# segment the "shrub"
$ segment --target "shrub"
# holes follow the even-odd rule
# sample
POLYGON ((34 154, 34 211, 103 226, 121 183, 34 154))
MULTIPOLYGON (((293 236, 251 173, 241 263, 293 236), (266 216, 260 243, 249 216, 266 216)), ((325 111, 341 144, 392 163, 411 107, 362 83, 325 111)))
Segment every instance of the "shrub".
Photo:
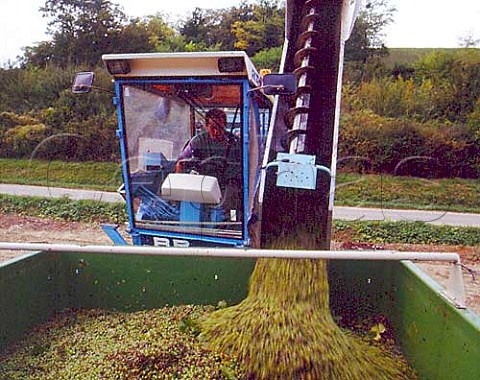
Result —
POLYGON ((433 119, 446 120, 453 122, 466 122, 473 111, 480 96, 480 49, 458 49, 453 51, 434 51, 419 60, 407 68, 397 68, 395 77, 385 76, 375 77, 371 80, 365 81, 353 89, 349 89, 347 100, 350 104, 347 108, 352 107, 355 111, 368 109, 382 116, 399 118, 406 117, 421 121, 433 119))
POLYGON ((275 47, 263 50, 262 50, 257 53, 252 57, 252 61, 256 67, 261 69, 266 68, 264 69, 269 69, 273 72, 277 72, 279 70, 282 52, 282 47, 275 47))
POLYGON ((432 122, 420 125, 421 131, 425 139, 425 143, 423 155, 430 157, 435 164, 439 175, 444 177, 479 178, 479 162, 480 145, 474 140, 466 125, 462 124, 456 124, 432 122))
POLYGON ((112 223, 124 223, 127 219, 124 203, 109 203, 90 200, 75 201, 65 198, 20 197, 0 194, 0 213, 35 216, 46 218, 59 219, 69 221, 74 221, 112 223))
POLYGON ((476 102, 480 95, 480 50, 476 49, 457 49, 453 51, 435 51, 415 63, 415 82, 421 83, 427 80, 432 82, 432 111, 431 116, 439 118, 444 118, 456 122, 464 122, 468 114, 472 112, 476 102))
POLYGON ((432 83, 428 79, 420 84, 415 84, 413 79, 404 80, 401 76, 395 79, 385 77, 378 79, 374 79, 368 82, 364 82, 355 90, 353 95, 356 99, 354 110, 368 109, 379 115, 387 117, 400 118, 407 117, 422 121, 429 118, 433 108, 432 103, 432 83))
POLYGON ((26 125, 38 123, 38 119, 30 115, 18 115, 12 112, 0 112, 0 128, 5 130, 17 126, 22 125, 26 125))
POLYGON ((469 131, 472 135, 473 137, 476 141, 480 141, 480 97, 476 102, 475 106, 472 112, 468 115, 467 120, 467 126, 469 131))
POLYGON ((348 163, 347 168, 355 170, 362 170, 375 173, 386 173, 398 175, 410 175, 422 177, 439 178, 461 177, 468 178, 477 178, 480 173, 480 163, 479 159, 480 147, 478 143, 472 139, 467 126, 460 124, 434 122, 422 123, 407 119, 395 119, 379 116, 370 111, 359 111, 343 116, 340 129, 339 144, 339 156, 347 163, 346 157, 355 157, 348 163))
POLYGON ((0 138, 2 148, 0 155, 4 157, 28 157, 34 150, 50 133, 50 128, 49 128, 43 124, 35 124, 33 125, 22 125, 10 128, 4 133, 3 138, 0 138))
POLYGON ((63 152, 70 152, 74 155, 68 158, 73 158, 80 161, 114 161, 119 159, 120 155, 118 139, 116 136, 116 122, 115 115, 107 116, 95 116, 91 117, 87 120, 80 122, 71 122, 66 127, 66 131, 73 135, 78 134, 78 138, 66 141, 67 145, 63 152))
POLYGON ((437 244, 454 245, 477 246, 480 244, 480 239, 479 228, 471 227, 441 226, 437 226, 422 222, 379 222, 375 221, 359 222, 335 221, 334 229, 334 233, 339 233, 348 234, 351 240, 357 242, 365 242, 381 244, 390 243, 415 244, 437 244))
POLYGON ((38 118, 47 122, 51 122, 53 126, 40 122, 31 115, 17 115, 9 113, 1 113, 0 118, 8 128, 0 128, 0 142, 1 146, 0 157, 7 158, 30 158, 84 161, 114 161, 119 158, 118 140, 115 135, 116 131, 116 120, 114 114, 104 115, 94 115, 82 120, 73 119, 69 121, 61 111, 50 108, 38 113, 38 118), (35 122, 33 124, 10 126, 15 123, 26 123, 35 122), (64 119, 62 123, 58 121, 64 119))

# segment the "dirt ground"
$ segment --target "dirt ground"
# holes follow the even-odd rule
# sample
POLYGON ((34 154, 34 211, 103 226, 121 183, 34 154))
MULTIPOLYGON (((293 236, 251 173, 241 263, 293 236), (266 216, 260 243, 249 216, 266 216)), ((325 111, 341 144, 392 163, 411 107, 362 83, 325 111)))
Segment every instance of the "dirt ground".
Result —
MULTIPOLYGON (((112 245, 110 239, 104 234, 99 225, 74 222, 67 222, 30 217, 0 214, 0 242, 46 243, 88 245, 112 245)), ((337 242, 333 244, 334 249, 391 249, 404 251, 455 252, 460 255, 463 264, 474 272, 464 271, 464 277, 468 308, 480 315, 480 247, 441 246, 392 244, 393 245, 376 246, 346 242, 337 242)), ((428 262, 428 263, 417 264, 425 272, 444 287, 448 283, 449 269, 449 264, 428 262)), ((0 262, 19 256, 26 252, 0 250, 0 262)))

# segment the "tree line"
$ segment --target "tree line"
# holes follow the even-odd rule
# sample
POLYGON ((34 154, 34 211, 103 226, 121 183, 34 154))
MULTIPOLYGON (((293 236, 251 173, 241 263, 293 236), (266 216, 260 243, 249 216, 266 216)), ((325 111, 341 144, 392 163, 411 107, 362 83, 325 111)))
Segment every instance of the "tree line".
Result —
MULTIPOLYGON (((165 52, 219 50, 244 50, 255 62, 255 56, 260 53, 259 63, 276 71, 280 57, 280 51, 284 38, 285 0, 241 0, 239 5, 221 9, 204 9, 196 7, 183 19, 170 21, 167 15, 159 13, 142 17, 128 17, 119 5, 107 0, 47 0, 40 10, 48 22, 49 40, 24 48, 24 55, 18 58, 22 68, 44 68, 51 65, 61 68, 80 65, 92 68, 102 65, 101 58, 102 54, 112 53, 165 52)), ((346 51, 347 60, 365 63, 370 57, 385 54, 382 30, 391 21, 395 9, 389 5, 388 0, 371 0, 368 7, 361 12, 346 51)))
POLYGON ((259 0, 253 3, 248 3, 244 0, 239 5, 223 9, 209 9, 195 8, 185 19, 169 22, 168 17, 162 13, 141 17, 129 18, 122 10, 119 5, 105 0, 48 0, 40 10, 48 21, 48 29, 51 39, 31 47, 27 47, 21 61, 23 67, 37 67, 42 68, 51 65, 63 68, 71 66, 84 65, 94 68, 101 64, 101 55, 108 53, 168 52, 218 50, 245 50, 251 57, 260 51, 281 46, 284 32, 284 4, 278 0, 259 0))

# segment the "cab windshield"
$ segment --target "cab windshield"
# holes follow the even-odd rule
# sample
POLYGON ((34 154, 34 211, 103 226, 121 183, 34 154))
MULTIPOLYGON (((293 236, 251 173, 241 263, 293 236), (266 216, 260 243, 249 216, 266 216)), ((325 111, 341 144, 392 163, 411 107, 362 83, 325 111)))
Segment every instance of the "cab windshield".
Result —
POLYGON ((243 141, 242 98, 242 82, 230 84, 205 82, 177 83, 146 82, 142 83, 126 83, 121 86, 121 95, 127 162, 129 202, 135 228, 239 239, 243 237, 244 208, 243 193, 244 186, 242 145, 243 141), (216 135, 211 133, 213 122, 216 135), (216 122, 211 120, 216 115, 216 122))

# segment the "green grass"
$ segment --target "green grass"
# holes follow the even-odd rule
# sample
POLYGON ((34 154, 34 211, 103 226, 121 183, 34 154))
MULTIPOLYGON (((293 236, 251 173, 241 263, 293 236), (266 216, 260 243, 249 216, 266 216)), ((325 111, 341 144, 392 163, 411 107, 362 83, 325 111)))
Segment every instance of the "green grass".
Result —
POLYGON ((59 187, 92 189, 108 191, 115 191, 122 182, 121 175, 121 168, 119 164, 108 162, 73 162, 30 160, 4 159, 0 159, 0 183, 20 184, 59 187))
POLYGON ((389 55, 383 58, 382 59, 385 64, 387 68, 393 68, 395 64, 399 64, 410 65, 423 58, 429 54, 437 51, 448 52, 453 52, 459 48, 388 48, 389 55))
MULTIPOLYGON (((335 200, 335 204, 341 206, 396 208, 405 209, 442 210, 446 211, 480 213, 480 182, 476 180, 457 179, 448 179, 430 180, 411 177, 399 177, 384 175, 363 175, 352 173, 337 173, 335 200)), ((120 164, 91 162, 76 163, 55 161, 0 159, 0 183, 11 183, 60 187, 80 188, 111 191, 115 191, 122 182, 120 164)))
POLYGON ((404 209, 441 210, 446 211, 480 213, 480 182, 476 180, 458 179, 437 179, 433 180, 410 177, 400 177, 384 175, 363 175, 352 173, 337 173, 337 183, 335 197, 335 204, 343 206, 392 208, 404 209))
POLYGON ((480 246, 480 228, 474 227, 441 226, 433 225, 423 222, 380 222, 376 221, 356 222, 337 221, 334 222, 333 239, 340 241, 344 240, 358 242, 364 242, 378 244, 396 243, 401 244, 453 245, 472 246, 480 246))
POLYGON ((433 52, 441 50, 444 51, 450 51, 454 49, 447 49, 425 48, 388 48, 389 54, 381 59, 388 68, 393 68, 397 64, 403 64, 407 65, 415 63, 415 62, 433 52))
MULTIPOLYGON (((333 239, 339 241, 350 241, 380 244, 391 243, 414 244, 434 244, 476 246, 480 245, 480 228, 447 226, 437 226, 421 222, 351 222, 335 220, 333 230, 333 239)), ((120 203, 113 204, 95 201, 74 201, 64 198, 59 199, 32 197, 23 197, 4 195, 0 195, 0 213, 33 216, 71 221, 125 224, 127 218, 124 204, 120 203)))
POLYGON ((69 221, 107 223, 125 223, 127 219, 125 204, 121 203, 111 203, 89 200, 74 201, 67 198, 53 198, 31 197, 15 196, 0 194, 0 214, 11 214, 37 217, 69 221))

